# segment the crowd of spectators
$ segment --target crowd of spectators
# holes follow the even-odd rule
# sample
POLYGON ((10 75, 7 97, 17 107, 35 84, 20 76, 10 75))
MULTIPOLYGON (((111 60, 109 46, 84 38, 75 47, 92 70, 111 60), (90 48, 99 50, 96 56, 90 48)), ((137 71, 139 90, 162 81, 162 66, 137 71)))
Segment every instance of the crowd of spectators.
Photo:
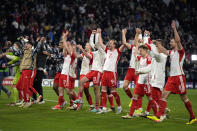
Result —
MULTIPOLYGON (((170 25, 172 20, 176 20, 182 43, 186 51, 186 60, 184 66, 186 74, 188 80, 195 79, 195 72, 197 69, 197 65, 191 61, 191 54, 197 53, 197 37, 195 25, 197 21, 197 10, 191 0, 169 0, 169 4, 164 0, 107 0, 57 0, 59 1, 51 0, 18 0, 16 1, 2 0, 0 7, 0 43, 1 47, 9 46, 9 41, 14 42, 22 36, 28 35, 32 41, 35 41, 36 37, 40 35, 46 36, 49 43, 54 46, 59 42, 62 31, 69 30, 70 32, 69 36, 79 44, 85 45, 89 38, 92 29, 98 27, 102 27, 102 34, 105 42, 112 37, 121 43, 121 29, 126 27, 128 31, 127 36, 128 41, 132 41, 135 34, 135 28, 137 27, 151 31, 151 39, 160 38, 164 40, 166 48, 170 49, 169 44, 169 40, 173 33, 170 25)), ((123 78, 129 64, 130 56, 130 52, 126 51, 121 57, 119 64, 119 70, 123 78)))

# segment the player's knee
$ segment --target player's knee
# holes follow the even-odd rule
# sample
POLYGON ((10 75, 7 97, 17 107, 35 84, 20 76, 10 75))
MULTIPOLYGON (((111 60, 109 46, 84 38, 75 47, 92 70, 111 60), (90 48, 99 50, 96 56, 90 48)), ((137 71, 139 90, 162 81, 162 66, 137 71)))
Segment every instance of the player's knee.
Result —
POLYGON ((187 96, 188 95, 183 94, 185 95, 179 95, 181 96, 181 100, 185 103, 187 103, 189 100, 187 96))
POLYGON ((124 90, 127 90, 129 85, 127 82, 124 82, 123 87, 124 90))

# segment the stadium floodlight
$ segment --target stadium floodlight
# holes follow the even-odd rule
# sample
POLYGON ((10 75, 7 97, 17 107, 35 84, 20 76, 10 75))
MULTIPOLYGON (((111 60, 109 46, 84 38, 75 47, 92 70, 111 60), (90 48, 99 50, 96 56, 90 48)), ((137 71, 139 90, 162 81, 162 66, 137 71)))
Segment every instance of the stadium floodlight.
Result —
POLYGON ((192 62, 193 61, 197 61, 197 54, 192 54, 191 57, 192 62))

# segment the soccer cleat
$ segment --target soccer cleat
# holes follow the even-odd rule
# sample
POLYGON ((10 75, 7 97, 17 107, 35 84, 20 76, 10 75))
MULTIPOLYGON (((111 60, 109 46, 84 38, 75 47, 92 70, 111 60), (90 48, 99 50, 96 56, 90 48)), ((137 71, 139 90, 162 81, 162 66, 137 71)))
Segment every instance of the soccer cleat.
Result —
POLYGON ((52 106, 52 110, 60 110, 61 108, 59 104, 53 107, 52 106))
POLYGON ((23 104, 23 100, 19 101, 15 104, 18 106, 23 104))
POLYGON ((94 112, 95 113, 99 112, 99 110, 95 108, 93 109, 89 112, 94 112))
POLYGON ((79 103, 83 103, 82 100, 78 99, 77 98, 74 102, 73 100, 73 103, 78 104, 79 103))
POLYGON ((60 105, 61 108, 65 108, 63 107, 68 103, 65 101, 60 105))
POLYGON ((196 122, 197 122, 197 118, 193 118, 195 119, 190 119, 189 122, 185 123, 188 125, 192 124, 196 122))
POLYGON ((20 105, 17 107, 23 107, 26 103, 25 102, 20 105))
POLYGON ((68 110, 72 110, 76 111, 77 109, 74 105, 66 108, 68 110))
POLYGON ((37 100, 36 99, 36 103, 42 102, 41 101, 43 97, 40 95, 39 96, 37 100))
POLYGON ((161 122, 165 120, 167 120, 167 116, 166 115, 162 115, 161 117, 160 115, 160 120, 161 122))
POLYGON ((122 107, 120 105, 118 108, 117 106, 117 110, 116 114, 120 114, 122 111, 122 107))
POLYGON ((46 102, 43 100, 39 102, 37 103, 39 104, 44 104, 46 102))
POLYGON ((102 109, 98 112, 95 114, 103 114, 107 112, 107 108, 106 107, 102 107, 104 108, 102 109))
POLYGON ((169 119, 170 118, 169 114, 171 110, 168 108, 165 109, 166 118, 169 119))
POLYGON ((134 117, 132 116, 131 116, 128 114, 124 116, 121 116, 121 118, 126 119, 132 119, 134 117))
POLYGON ((137 111, 136 109, 133 116, 138 116, 136 117, 142 116, 142 112, 144 110, 141 108, 140 107, 137 111))
POLYGON ((95 108, 94 105, 90 105, 89 111, 93 110, 95 108))
POLYGON ((31 102, 27 102, 23 107, 23 108, 27 108, 32 106, 31 102))
POLYGON ((147 118, 154 121, 155 122, 160 123, 162 121, 156 116, 147 116, 147 118))
POLYGON ((129 108, 131 108, 132 102, 132 98, 129 104, 129 108))
POLYGON ((7 105, 9 106, 16 106, 16 103, 12 102, 7 105))
POLYGON ((150 113, 146 111, 139 116, 144 117, 146 118, 150 113))

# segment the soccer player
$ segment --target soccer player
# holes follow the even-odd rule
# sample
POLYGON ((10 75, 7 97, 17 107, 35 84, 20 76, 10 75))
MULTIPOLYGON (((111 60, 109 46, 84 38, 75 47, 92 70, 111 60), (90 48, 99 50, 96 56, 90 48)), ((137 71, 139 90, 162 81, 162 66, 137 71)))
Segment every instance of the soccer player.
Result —
MULTIPOLYGON (((130 105, 129 103, 129 107, 131 106, 132 102, 132 97, 133 97, 131 92, 129 88, 128 87, 131 82, 134 81, 134 82, 136 86, 137 77, 138 77, 135 73, 135 71, 137 67, 137 63, 135 57, 135 53, 137 53, 137 49, 136 48, 138 47, 138 43, 142 42, 142 38, 141 31, 142 33, 141 29, 137 28, 136 29, 136 34, 134 39, 134 43, 135 44, 131 45, 126 42, 126 33, 122 36, 123 40, 124 43, 129 50, 132 50, 130 62, 129 68, 125 77, 124 81, 123 88, 125 92, 129 97, 131 100, 130 105), (139 41, 141 42, 138 42, 139 41)), ((135 112, 136 116, 137 115, 141 114, 142 110, 142 98, 141 96, 138 100, 138 106, 136 111, 135 112)))
POLYGON ((8 62, 8 66, 10 67, 14 67, 15 71, 15 75, 14 76, 12 88, 13 92, 13 99, 11 103, 7 105, 14 106, 15 106, 17 102, 17 98, 19 94, 19 104, 22 98, 21 91, 19 91, 20 89, 16 88, 16 85, 19 79, 20 75, 20 71, 19 66, 20 62, 20 58, 22 54, 22 47, 20 43, 19 42, 15 42, 13 46, 9 48, 11 49, 7 50, 9 51, 6 55, 7 58, 11 60, 11 61, 8 62), (18 89, 18 91, 16 90, 18 89))
POLYGON ((157 111, 156 102, 152 99, 151 95, 151 91, 149 83, 149 73, 145 73, 141 71, 143 69, 149 66, 151 66, 152 59, 148 54, 148 47, 145 45, 141 45, 140 44, 139 49, 140 56, 137 56, 137 58, 139 62, 139 68, 140 69, 136 70, 136 74, 140 75, 139 76, 136 86, 134 90, 134 92, 133 101, 130 109, 130 113, 128 115, 122 116, 122 118, 127 119, 129 119, 133 117, 133 114, 136 109, 137 109, 138 99, 139 97, 143 97, 145 93, 148 98, 149 102, 151 102, 151 105, 155 114, 157 111))
POLYGON ((30 84, 30 80, 32 73, 32 63, 33 65, 32 56, 32 43, 28 42, 25 45, 24 49, 24 53, 23 57, 21 61, 20 67, 21 75, 19 79, 17 85, 19 82, 22 89, 22 93, 24 101, 24 103, 19 107, 25 107, 23 108, 29 107, 31 106, 30 97, 30 90, 29 92, 30 84))
POLYGON ((67 41, 68 31, 65 33, 63 33, 63 52, 64 58, 63 69, 62 69, 59 81, 59 91, 58 104, 51 109, 56 110, 58 110, 63 108, 66 103, 66 102, 63 97, 64 97, 64 90, 65 88, 66 92, 69 96, 70 100, 70 105, 74 99, 75 101, 76 99, 76 95, 74 91, 74 87, 76 75, 75 71, 76 71, 77 58, 76 60, 74 53, 76 49, 76 44, 72 43, 72 46, 71 43, 67 41))
MULTIPOLYGON (((86 43, 85 48, 85 50, 83 49, 81 45, 77 45, 77 46, 82 52, 82 54, 80 56, 82 60, 80 75, 80 80, 88 74, 91 70, 93 58, 93 54, 91 50, 91 47, 89 43, 86 43)), ((86 96, 86 98, 90 106, 90 110, 93 110, 94 108, 94 107, 92 103, 92 97, 90 93, 89 92, 89 88, 90 82, 86 82, 84 85, 84 92, 86 96)))
POLYGON ((59 79, 61 74, 62 68, 63 63, 64 59, 62 52, 63 45, 63 41, 60 41, 58 48, 54 48, 54 52, 53 50, 54 54, 54 57, 52 54, 52 58, 56 61, 56 73, 53 84, 53 89, 57 95, 58 97, 59 95, 59 88, 58 90, 59 86, 59 79))
MULTIPOLYGON (((103 43, 101 35, 101 29, 97 29, 97 30, 99 34, 99 44, 104 51, 105 49, 106 55, 106 59, 103 68, 104 72, 101 80, 101 84, 102 88, 101 91, 102 105, 103 107, 101 111, 97 113, 103 113, 107 112, 106 104, 107 102, 107 88, 109 88, 111 93, 115 98, 117 105, 118 105, 116 114, 120 114, 122 111, 122 109, 119 95, 116 90, 117 84, 117 66, 120 56, 124 49, 125 45, 123 43, 120 47, 120 48, 117 47, 118 45, 117 41, 112 39, 112 40, 109 41, 109 44, 107 48, 103 43)), ((126 31, 124 28, 122 31, 123 35, 126 31)))
POLYGON ((49 46, 46 42, 46 38, 45 37, 41 37, 37 44, 37 45, 34 51, 35 51, 36 55, 37 54, 35 58, 36 60, 35 66, 36 72, 34 77, 33 75, 33 87, 39 94, 39 95, 38 99, 35 93, 33 95, 33 99, 36 100, 37 98, 37 103, 39 104, 43 104, 46 102, 43 99, 43 94, 42 81, 44 76, 45 68, 48 55, 49 57, 51 56, 50 51, 51 53, 51 48, 49 46))
MULTIPOLYGON (((166 64, 167 56, 158 49, 158 46, 163 45, 163 41, 160 39, 156 39, 158 40, 153 40, 151 44, 150 45, 146 44, 150 49, 150 56, 152 57, 152 61, 151 66, 148 66, 148 68, 141 69, 141 72, 146 73, 147 73, 151 71, 151 77, 150 81, 151 89, 151 95, 154 100, 155 100, 158 105, 159 103, 160 98, 161 100, 161 96, 165 82, 165 66, 166 64)), ((149 101, 147 108, 143 116, 148 116, 151 109, 151 102, 149 101)))
POLYGON ((162 122, 161 116, 163 115, 167 105, 167 99, 168 97, 171 93, 180 95, 181 99, 185 104, 185 106, 188 111, 190 115, 190 119, 189 120, 186 124, 192 124, 195 122, 197 122, 197 119, 196 119, 192 109, 192 106, 188 97, 187 96, 186 85, 186 81, 182 66, 185 58, 185 51, 181 43, 181 41, 179 35, 177 31, 176 26, 174 21, 173 20, 171 25, 174 32, 174 37, 176 38, 172 38, 170 41, 170 45, 172 49, 173 50, 167 50, 163 47, 160 45, 158 45, 159 50, 170 57, 170 63, 171 61, 170 70, 170 75, 164 89, 164 91, 162 94, 162 99, 159 100, 159 105, 160 105, 158 113, 157 112, 156 116, 146 116, 150 119, 155 121, 156 122, 162 122))
POLYGON ((83 102, 82 100, 82 96, 84 88, 84 85, 86 82, 93 81, 95 97, 95 108, 90 112, 98 112, 99 110, 99 92, 100 82, 103 70, 103 66, 105 57, 105 53, 103 49, 102 50, 100 46, 98 46, 98 35, 96 30, 93 30, 91 35, 90 38, 90 44, 93 49, 95 49, 96 50, 91 53, 93 54, 92 56, 86 52, 84 54, 87 56, 85 57, 91 58, 93 59, 91 71, 79 81, 79 88, 78 99, 73 103, 80 103, 80 107, 81 107, 83 102), (94 41, 94 35, 95 37, 95 44, 94 41))

